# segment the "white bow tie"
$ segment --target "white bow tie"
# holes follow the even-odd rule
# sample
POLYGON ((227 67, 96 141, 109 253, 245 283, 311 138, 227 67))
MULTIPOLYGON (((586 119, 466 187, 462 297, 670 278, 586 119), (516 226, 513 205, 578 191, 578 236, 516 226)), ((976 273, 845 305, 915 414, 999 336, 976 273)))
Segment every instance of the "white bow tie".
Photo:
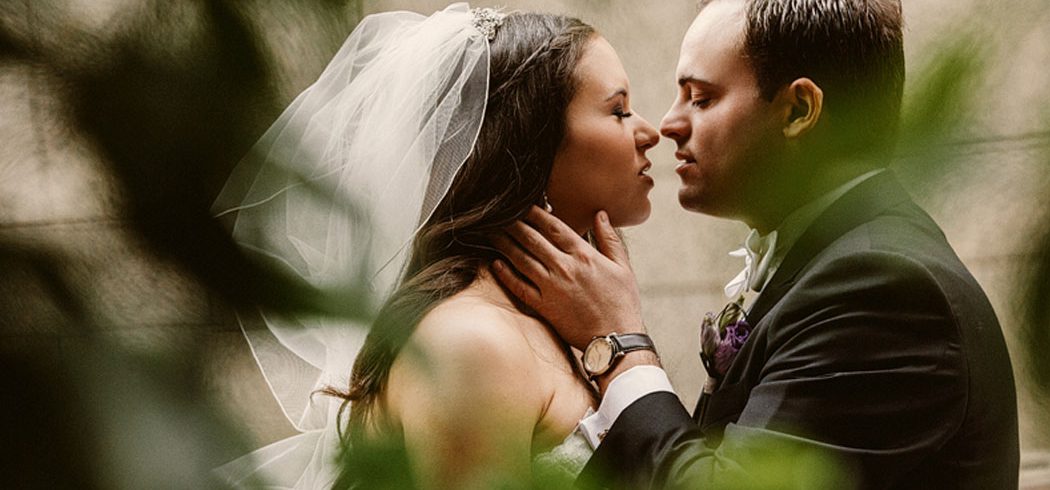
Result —
POLYGON ((774 252, 778 233, 774 231, 765 236, 760 236, 757 230, 752 229, 746 239, 743 247, 730 253, 734 257, 743 257, 745 261, 745 268, 724 287, 724 294, 733 301, 749 290, 760 292, 766 283, 769 268, 774 252))

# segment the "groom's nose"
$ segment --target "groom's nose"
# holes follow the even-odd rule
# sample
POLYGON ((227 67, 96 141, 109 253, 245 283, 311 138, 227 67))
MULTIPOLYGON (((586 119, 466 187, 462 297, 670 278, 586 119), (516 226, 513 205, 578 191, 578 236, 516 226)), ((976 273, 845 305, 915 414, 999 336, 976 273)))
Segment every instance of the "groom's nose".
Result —
POLYGON ((660 126, 660 133, 664 136, 679 142, 688 139, 690 132, 689 119, 679 109, 677 102, 675 105, 670 108, 661 121, 660 126))

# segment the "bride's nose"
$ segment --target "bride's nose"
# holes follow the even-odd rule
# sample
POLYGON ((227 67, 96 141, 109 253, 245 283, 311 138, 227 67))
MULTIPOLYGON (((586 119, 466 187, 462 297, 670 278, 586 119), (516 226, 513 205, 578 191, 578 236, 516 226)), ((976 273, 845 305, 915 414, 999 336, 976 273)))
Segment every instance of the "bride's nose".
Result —
POLYGON ((639 123, 635 131, 635 135, 636 145, 639 150, 643 152, 655 146, 659 141, 660 136, 658 130, 645 119, 636 113, 639 123))

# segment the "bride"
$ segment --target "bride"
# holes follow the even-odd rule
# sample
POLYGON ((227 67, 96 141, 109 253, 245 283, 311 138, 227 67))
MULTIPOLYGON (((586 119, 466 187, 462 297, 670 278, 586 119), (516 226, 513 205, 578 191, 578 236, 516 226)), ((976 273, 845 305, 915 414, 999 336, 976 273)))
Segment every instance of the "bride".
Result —
POLYGON ((658 142, 657 130, 631 110, 628 78, 612 46, 589 26, 574 18, 538 13, 502 13, 455 4, 429 17, 403 12, 374 15, 363 20, 318 80, 292 103, 230 178, 215 207, 235 220, 234 237, 249 251, 300 276, 319 291, 380 306, 362 321, 369 333, 362 345, 351 325, 331 319, 264 313, 262 328, 242 322, 259 364, 286 414, 303 434, 270 446, 219 469, 231 484, 243 484, 263 474, 272 484, 298 488, 361 485, 370 478, 365 451, 391 441, 404 446, 413 486, 487 487, 560 473, 573 478, 591 453, 576 424, 598 404, 595 392, 579 373, 575 353, 540 320, 504 292, 487 267, 497 256, 489 238, 537 206, 545 207, 583 236, 592 232, 595 212, 605 210, 613 227, 640 224, 650 213, 647 150, 658 142), (334 442, 340 442, 351 464, 336 468, 334 442))

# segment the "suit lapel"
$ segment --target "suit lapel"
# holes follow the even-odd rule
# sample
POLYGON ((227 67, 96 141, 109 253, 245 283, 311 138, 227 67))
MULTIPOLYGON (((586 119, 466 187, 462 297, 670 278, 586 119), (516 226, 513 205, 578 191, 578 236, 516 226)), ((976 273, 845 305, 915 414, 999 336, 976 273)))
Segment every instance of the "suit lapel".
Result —
POLYGON ((857 226, 873 219, 887 209, 910 199, 906 191, 900 185, 891 171, 887 170, 860 183, 836 201, 813 222, 789 251, 764 290, 759 296, 747 314, 747 320, 753 326, 757 325, 768 312, 793 286, 800 270, 836 239, 857 226))
MULTIPOLYGON (((765 316, 795 284, 798 274, 815 256, 848 231, 876 217, 892 207, 911 199, 893 175, 892 171, 888 170, 862 182, 838 199, 813 222, 789 251, 764 290, 747 313, 747 320, 750 325, 757 326, 765 316)), ((741 385, 743 401, 727 399, 724 403, 727 407, 712 407, 715 397, 737 399, 737 395, 722 392, 728 386, 719 386, 714 395, 702 394, 693 413, 693 418, 705 431, 705 435, 717 436, 726 421, 732 419, 732 407, 743 408, 750 386, 741 385)))

